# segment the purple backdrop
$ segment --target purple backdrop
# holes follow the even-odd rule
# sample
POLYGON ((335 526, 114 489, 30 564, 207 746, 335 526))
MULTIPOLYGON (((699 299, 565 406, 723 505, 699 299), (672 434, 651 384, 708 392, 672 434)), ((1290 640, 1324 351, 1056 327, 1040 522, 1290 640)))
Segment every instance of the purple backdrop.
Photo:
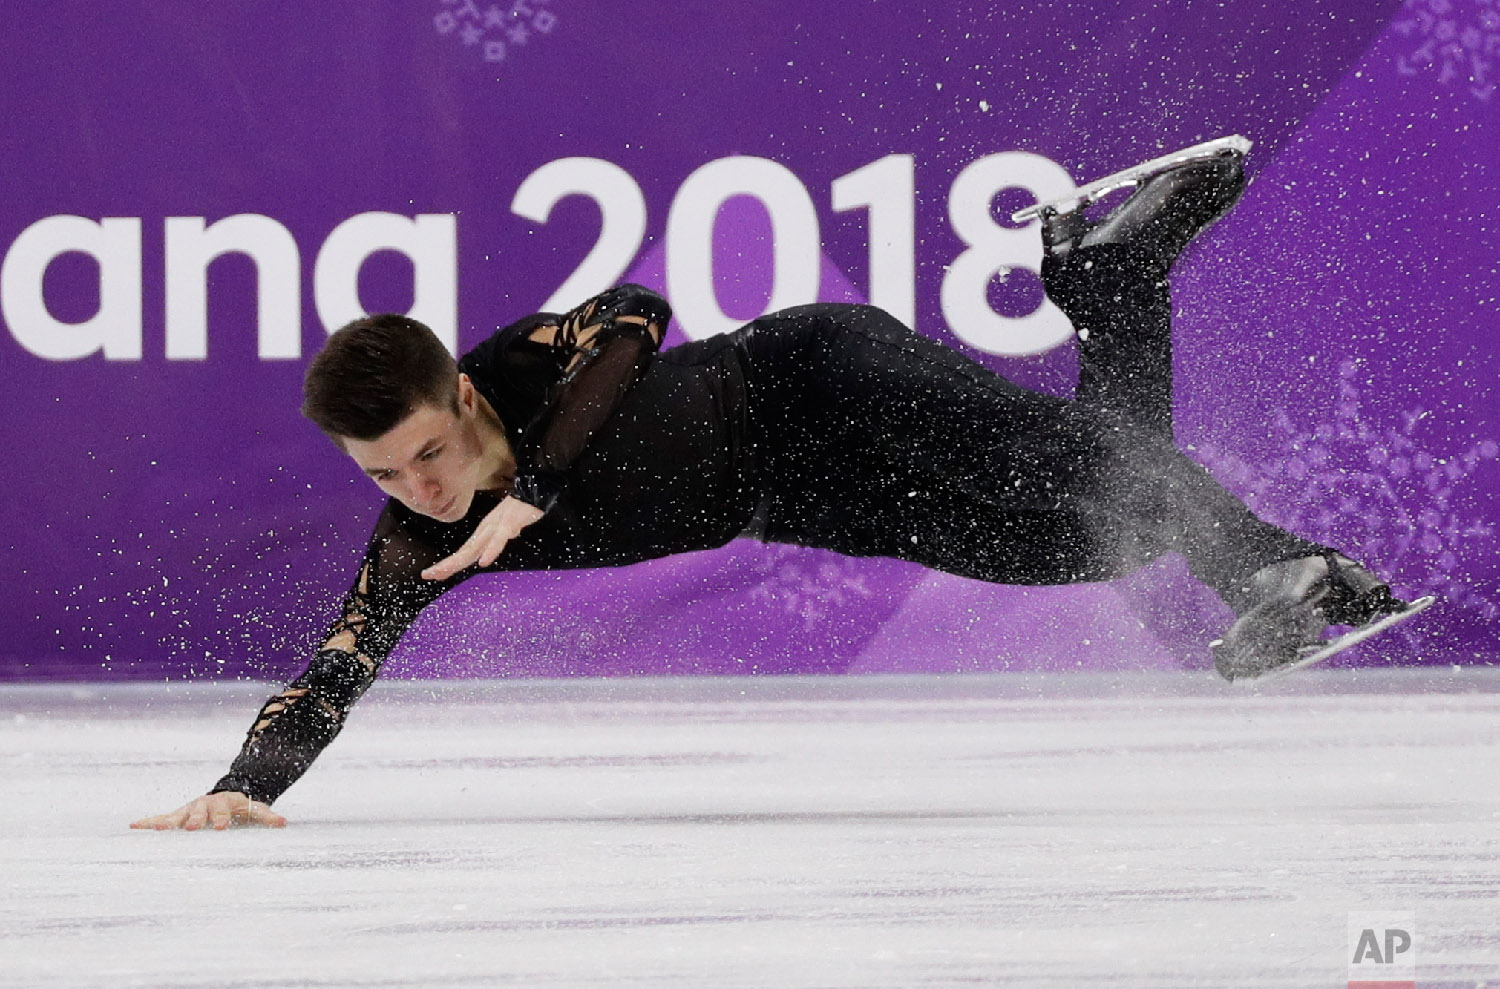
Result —
MULTIPOLYGON (((216 5, 59 2, 10 18, 4 41, 6 195, 0 201, 0 358, 12 410, 0 425, 9 472, 0 678, 293 675, 331 614, 380 506, 379 495, 296 414, 304 362, 353 304, 447 321, 461 349, 546 302, 600 242, 614 251, 598 271, 666 288, 682 316, 672 340, 711 330, 716 308, 746 319, 773 302, 868 298, 910 312, 918 327, 1029 386, 1068 393, 1074 372, 1071 344, 1050 337, 1035 273, 1035 237, 994 219, 1032 196, 1058 165, 1080 181, 1195 141, 1237 131, 1255 138, 1251 187, 1239 208, 1190 250, 1176 274, 1178 441, 1268 518, 1371 559, 1406 593, 1440 593, 1443 607, 1350 662, 1488 662, 1495 656, 1497 475, 1496 217, 1500 6, 1488 0, 1313 0, 1300 4, 1211 0, 912 5, 908 3, 641 5, 612 0, 450 0, 216 5), (721 203, 707 275, 692 226, 721 203), (948 204, 972 178, 992 217, 948 204)), ((727 548, 621 570, 476 578, 425 614, 387 666, 393 676, 515 675, 1199 666, 1228 613, 1169 559, 1110 586, 1000 588, 896 564, 739 542, 727 548)))

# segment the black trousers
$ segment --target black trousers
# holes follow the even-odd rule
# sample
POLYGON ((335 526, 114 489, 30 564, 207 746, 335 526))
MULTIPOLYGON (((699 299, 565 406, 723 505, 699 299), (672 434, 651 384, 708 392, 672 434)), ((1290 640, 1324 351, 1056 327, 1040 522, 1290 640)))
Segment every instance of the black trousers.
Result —
POLYGON ((1012 584, 1059 584, 1116 578, 1170 551, 1185 556, 1190 572, 1241 611, 1247 577, 1268 563, 1322 552, 1324 548, 1264 522, 1175 446, 1171 431, 1172 388, 1170 302, 1165 273, 1114 245, 1083 250, 1043 268, 1047 292, 1079 329, 1079 386, 1073 400, 1028 391, 872 307, 821 304, 789 310, 757 320, 745 340, 752 369, 768 508, 764 537, 858 555, 893 556, 959 575, 1012 584))

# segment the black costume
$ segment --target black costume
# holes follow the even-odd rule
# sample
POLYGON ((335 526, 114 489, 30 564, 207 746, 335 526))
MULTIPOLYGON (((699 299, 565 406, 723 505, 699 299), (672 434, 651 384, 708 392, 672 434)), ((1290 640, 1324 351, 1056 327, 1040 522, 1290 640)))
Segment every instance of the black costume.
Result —
MULTIPOLYGON (((822 547, 857 556, 890 555, 963 576, 1013 584, 1053 584, 1114 578, 1171 550, 1185 555, 1191 572, 1239 610, 1248 577, 1266 564, 1326 551, 1263 522, 1175 447, 1171 435, 1170 311, 1165 268, 1113 243, 1049 258, 1042 271, 1048 292, 1079 328, 1080 382, 1073 401, 1027 391, 869 306, 817 304, 769 314, 735 332, 654 354, 657 336, 620 316, 638 315, 664 330, 670 311, 660 296, 630 284, 605 293, 566 316, 539 313, 499 331, 459 363, 516 441, 520 469, 511 493, 548 511, 511 543, 489 570, 553 569, 619 565, 723 544, 738 536, 822 547), (559 327, 555 344, 531 340, 533 330, 559 327), (580 360, 580 329, 599 324, 580 360)), ((305 672, 263 707, 229 773, 210 792, 235 790, 269 804, 294 782, 338 732, 351 705, 368 688, 404 630, 427 604, 476 570, 436 583, 419 572, 458 549, 502 495, 479 491, 465 520, 445 525, 390 501, 380 519, 359 574, 328 637, 354 647, 321 650, 305 672)))

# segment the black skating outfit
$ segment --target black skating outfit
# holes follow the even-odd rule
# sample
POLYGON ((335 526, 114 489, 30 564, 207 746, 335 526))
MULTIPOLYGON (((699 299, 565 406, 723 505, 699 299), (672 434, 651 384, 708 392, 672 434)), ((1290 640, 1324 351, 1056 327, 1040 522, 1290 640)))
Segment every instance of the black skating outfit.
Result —
MULTIPOLYGON (((1109 580, 1172 550, 1185 555, 1192 573, 1236 607, 1249 575, 1267 564, 1324 550, 1261 521, 1172 444, 1169 304, 1164 270, 1116 245, 1099 245, 1048 260, 1043 272, 1048 292, 1082 331, 1078 396, 1073 401, 1024 390, 872 307, 817 303, 767 315, 735 332, 653 354, 657 339, 647 328, 614 317, 637 314, 663 329, 670 314, 664 300, 640 286, 621 286, 565 316, 538 314, 502 329, 460 362, 517 443, 519 470, 512 493, 548 512, 511 542, 489 571, 619 566, 679 552, 717 547, 739 536, 821 547, 856 556, 893 556, 963 576, 1019 585, 1109 580), (579 358, 578 327, 603 324, 579 358), (529 339, 540 327, 558 327, 556 344, 529 339)), ((480 491, 465 519, 446 525, 388 502, 356 580, 326 641, 353 648, 327 648, 261 711, 232 767, 211 792, 235 790, 269 804, 294 782, 340 730, 350 706, 370 685, 406 627, 439 595, 477 570, 432 583, 419 572, 458 549, 501 496, 480 491)))

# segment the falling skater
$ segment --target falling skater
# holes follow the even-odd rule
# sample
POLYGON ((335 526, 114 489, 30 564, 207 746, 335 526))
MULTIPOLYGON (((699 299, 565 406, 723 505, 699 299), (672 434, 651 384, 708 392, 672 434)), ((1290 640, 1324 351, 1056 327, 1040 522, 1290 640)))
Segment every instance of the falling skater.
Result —
POLYGON ((1413 613, 1378 577, 1342 554, 1262 521, 1174 446, 1168 273, 1184 246, 1231 207, 1244 189, 1243 139, 1226 139, 1162 159, 1040 207, 1046 291, 1078 329, 1079 383, 1074 400, 1027 391, 867 305, 815 304, 768 314, 735 332, 657 352, 671 312, 663 298, 637 285, 619 286, 562 315, 538 313, 502 329, 456 363, 428 329, 400 315, 362 318, 334 334, 308 370, 304 411, 390 497, 341 610, 306 670, 263 706, 229 772, 203 797, 131 827, 164 828, 286 823, 270 806, 331 742, 410 622, 443 592, 479 572, 616 566, 721 545, 739 537, 820 547, 855 556, 891 556, 974 579, 1029 585, 1109 580, 1173 551, 1239 616, 1215 647, 1215 666, 1228 679, 1255 677, 1315 658, 1327 626, 1372 627, 1413 613), (1139 187, 1097 224, 1085 219, 1085 206, 1111 182, 1139 187))

